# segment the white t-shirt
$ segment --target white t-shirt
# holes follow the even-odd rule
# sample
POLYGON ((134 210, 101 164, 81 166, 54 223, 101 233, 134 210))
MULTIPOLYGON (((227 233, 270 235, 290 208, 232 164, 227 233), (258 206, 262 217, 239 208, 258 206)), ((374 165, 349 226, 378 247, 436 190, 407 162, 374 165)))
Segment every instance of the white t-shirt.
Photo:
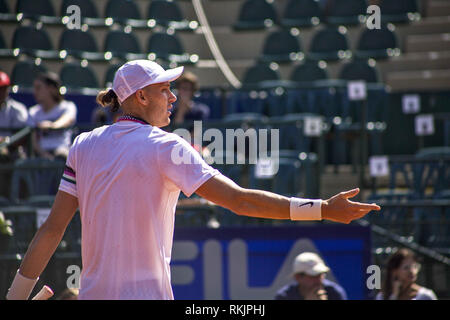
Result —
POLYGON ((25 105, 13 99, 8 97, 0 107, 0 132, 0 136, 7 136, 11 135, 11 132, 7 130, 1 130, 2 129, 10 128, 11 129, 20 129, 32 124, 29 119, 28 111, 25 105))
POLYGON ((170 266, 176 205, 181 190, 186 196, 190 196, 206 181, 220 172, 210 167, 186 141, 177 135, 138 121, 125 120, 109 126, 101 127, 77 136, 69 152, 65 171, 59 189, 78 197, 82 226, 82 269, 79 299, 173 299, 170 275, 170 266), (180 151, 192 160, 190 164, 173 160, 173 150, 180 151))
MULTIPOLYGON (((437 297, 433 290, 424 287, 420 287, 417 293, 417 295, 411 300, 437 300, 437 297)), ((376 300, 384 300, 384 297, 382 292, 379 292, 376 297, 376 300)))
MULTIPOLYGON (((37 124, 45 120, 55 121, 65 114, 68 114, 73 121, 76 121, 77 111, 76 105, 71 101, 63 100, 48 112, 44 111, 41 105, 36 105, 30 108, 29 111, 30 117, 34 126, 37 127, 37 124)), ((72 130, 70 129, 63 130, 50 130, 43 132, 40 138, 40 145, 43 150, 50 151, 62 147, 69 148, 71 144, 72 130)))

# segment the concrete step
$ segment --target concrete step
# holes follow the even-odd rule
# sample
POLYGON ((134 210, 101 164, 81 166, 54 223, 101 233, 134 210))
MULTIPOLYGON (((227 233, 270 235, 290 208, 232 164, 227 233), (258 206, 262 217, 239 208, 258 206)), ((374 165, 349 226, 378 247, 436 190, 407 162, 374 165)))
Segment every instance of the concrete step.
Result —
POLYGON ((397 57, 393 57, 387 60, 381 60, 377 62, 377 66, 382 74, 383 76, 389 72, 399 71, 430 70, 435 70, 450 69, 450 50, 448 51, 426 52, 422 52, 404 53, 397 57))
POLYGON ((445 70, 434 70, 412 71, 391 72, 386 75, 385 83, 391 87, 392 92, 406 91, 415 90, 450 90, 450 69, 445 70))
POLYGON ((409 53, 410 52, 419 52, 442 51, 450 51, 450 33, 438 33, 440 34, 424 35, 411 35, 407 36, 406 40, 405 51, 409 53))
POLYGON ((446 16, 450 16, 450 2, 447 0, 429 0, 427 3, 426 9, 426 13, 427 17, 446 16))

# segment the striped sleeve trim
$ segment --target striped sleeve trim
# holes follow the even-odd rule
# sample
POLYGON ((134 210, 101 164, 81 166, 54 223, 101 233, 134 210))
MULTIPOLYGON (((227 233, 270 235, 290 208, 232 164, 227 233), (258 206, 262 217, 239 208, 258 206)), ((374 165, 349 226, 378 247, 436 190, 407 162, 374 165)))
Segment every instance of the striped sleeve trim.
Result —
POLYGON ((75 184, 76 184, 76 175, 74 170, 67 166, 65 166, 64 172, 62 178, 64 180, 70 183, 75 184))

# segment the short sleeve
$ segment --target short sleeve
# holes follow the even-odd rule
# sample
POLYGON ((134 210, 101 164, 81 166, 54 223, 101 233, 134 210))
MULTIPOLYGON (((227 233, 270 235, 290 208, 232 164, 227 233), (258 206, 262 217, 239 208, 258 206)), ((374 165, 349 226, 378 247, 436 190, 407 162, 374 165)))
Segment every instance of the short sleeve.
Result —
POLYGON ((69 151, 64 170, 59 187, 59 190, 66 192, 70 194, 75 197, 78 197, 77 193, 75 163, 76 138, 73 144, 69 151))
POLYGON ((183 139, 175 134, 169 134, 169 139, 162 143, 158 151, 158 163, 162 174, 163 174, 179 188, 188 198, 205 182, 212 177, 221 173, 207 164, 196 150, 183 139))

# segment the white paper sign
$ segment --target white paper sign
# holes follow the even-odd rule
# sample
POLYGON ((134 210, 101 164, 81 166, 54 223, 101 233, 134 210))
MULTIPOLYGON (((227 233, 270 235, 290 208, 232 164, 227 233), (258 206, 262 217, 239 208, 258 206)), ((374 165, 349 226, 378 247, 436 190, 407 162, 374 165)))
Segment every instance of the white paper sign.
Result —
POLYGON ((402 100, 402 107, 403 113, 408 114, 415 114, 420 112, 420 96, 415 94, 413 95, 403 95, 402 100))
POLYGON ((267 179, 272 178, 275 174, 275 164, 272 159, 266 158, 259 158, 255 166, 255 176, 258 178, 263 179, 267 179))
POLYGON ((348 92, 348 96, 350 100, 355 101, 365 100, 367 97, 367 90, 365 81, 350 81, 347 86, 348 92))
POLYGON ((51 208, 38 208, 36 212, 36 223, 38 229, 44 222, 45 222, 49 215, 51 210, 51 208))
POLYGON ((373 156, 369 158, 370 175, 373 177, 380 177, 389 175, 389 171, 388 158, 387 156, 373 156))
POLYGON ((319 117, 306 117, 304 123, 304 132, 305 136, 319 136, 321 135, 322 123, 322 119, 319 117))
POLYGON ((424 114, 420 115, 415 116, 415 131, 417 136, 420 136, 433 135, 435 131, 434 126, 434 120, 433 115, 429 114, 424 115, 424 114))

